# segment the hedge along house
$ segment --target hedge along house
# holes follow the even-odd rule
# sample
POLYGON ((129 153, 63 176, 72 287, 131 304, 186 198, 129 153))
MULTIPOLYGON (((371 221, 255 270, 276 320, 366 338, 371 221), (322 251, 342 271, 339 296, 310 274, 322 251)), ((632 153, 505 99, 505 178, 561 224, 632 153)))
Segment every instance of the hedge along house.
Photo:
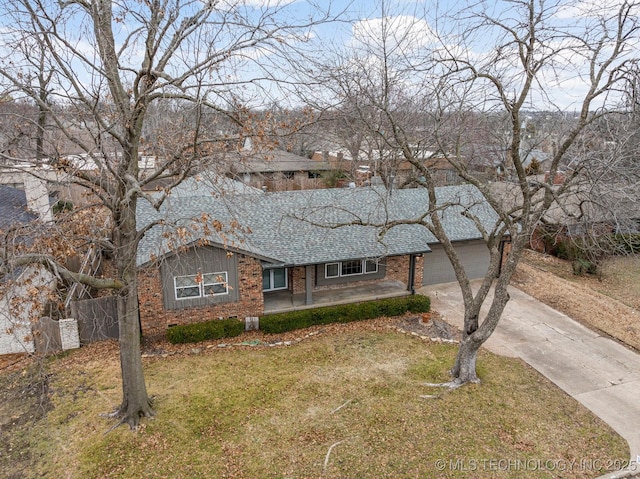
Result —
MULTIPOLYGON (((157 220, 164 222, 149 229, 140 244, 138 253, 140 318, 143 334, 159 334, 172 325, 229 317, 248 318, 285 310, 360 300, 371 297, 411 294, 423 284, 425 273, 429 272, 432 247, 438 247, 435 237, 424 227, 414 224, 399 225, 381 234, 381 228, 369 225, 397 219, 415 219, 426 211, 428 202, 425 189, 394 190, 392 194, 382 188, 333 189, 264 193, 258 191, 224 195, 200 194, 192 189, 186 194, 172 195, 157 212, 145 201, 139 201, 138 212, 139 229, 157 220)), ((438 188, 441 201, 453 204, 442 213, 449 235, 462 248, 479 241, 480 235, 473 222, 460 213, 467 207, 487 225, 495 223, 496 215, 481 198, 479 192, 469 185, 438 188)))

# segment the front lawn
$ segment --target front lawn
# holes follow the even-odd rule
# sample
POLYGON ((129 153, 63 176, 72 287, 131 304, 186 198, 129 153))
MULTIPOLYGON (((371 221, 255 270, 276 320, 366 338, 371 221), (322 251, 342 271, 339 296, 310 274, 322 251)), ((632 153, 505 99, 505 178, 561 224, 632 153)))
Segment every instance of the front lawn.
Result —
POLYGON ((628 458, 627 445, 612 430, 522 362, 485 353, 480 354, 479 369, 483 383, 451 392, 424 386, 425 382, 445 381, 455 353, 455 346, 430 343, 389 330, 368 330, 364 324, 358 329, 346 328, 338 334, 325 332, 288 347, 256 348, 197 348, 190 354, 145 359, 146 377, 158 417, 144 422, 136 433, 123 426, 105 434, 113 422, 98 415, 115 406, 121 395, 115 346, 93 345, 51 363, 49 385, 50 411, 29 430, 30 454, 38 460, 21 477, 111 478, 262 478, 559 477, 559 467, 564 469, 562 477, 595 477, 599 473, 583 465, 628 458))

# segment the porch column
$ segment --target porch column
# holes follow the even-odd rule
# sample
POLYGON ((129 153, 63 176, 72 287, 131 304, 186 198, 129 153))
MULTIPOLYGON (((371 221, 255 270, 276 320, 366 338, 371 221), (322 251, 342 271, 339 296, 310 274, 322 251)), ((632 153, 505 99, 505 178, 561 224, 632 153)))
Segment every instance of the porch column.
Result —
POLYGON ((412 295, 415 294, 415 272, 416 260, 415 255, 411 254, 409 256, 409 266, 408 279, 407 290, 411 292, 412 295))
POLYGON ((305 268, 305 305, 312 305, 313 303, 312 293, 313 287, 313 282, 312 282, 314 266, 312 265, 307 265, 305 268))

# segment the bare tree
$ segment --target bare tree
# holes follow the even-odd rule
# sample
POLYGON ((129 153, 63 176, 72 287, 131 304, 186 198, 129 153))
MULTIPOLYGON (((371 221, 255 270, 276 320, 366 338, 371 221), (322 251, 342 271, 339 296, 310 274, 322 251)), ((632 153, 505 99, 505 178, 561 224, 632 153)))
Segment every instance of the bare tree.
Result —
POLYGON ((140 198, 159 208, 170 189, 242 136, 253 134, 246 124, 249 109, 265 96, 276 95, 276 86, 284 84, 279 76, 285 66, 298 60, 316 25, 329 20, 329 12, 288 10, 288 2, 230 2, 162 0, 143 1, 75 0, 63 2, 44 0, 12 0, 3 7, 12 22, 2 33, 2 49, 9 52, 11 43, 28 37, 43 56, 38 59, 48 65, 46 97, 41 82, 33 82, 35 65, 20 48, 0 63, 0 76, 6 88, 32 103, 62 133, 72 153, 83 152, 82 158, 62 156, 55 166, 70 181, 86 189, 108 213, 112 235, 107 238, 86 237, 113 256, 116 274, 109 278, 97 278, 72 272, 44 253, 1 258, 4 268, 38 261, 63 278, 117 291, 123 400, 115 414, 134 428, 141 417, 154 415, 145 384, 141 360, 136 277, 136 257, 139 240, 155 223, 139 229, 136 224, 136 205, 140 198), (154 181, 166 179, 162 193, 151 196, 144 191, 154 181), (147 122, 150 114, 161 109, 168 114, 164 121, 147 122), (144 154, 154 158, 151 168, 142 169, 138 160, 144 154), (224 129, 213 126, 213 118, 224 118, 224 129))
MULTIPOLYGON (((449 387, 479 381, 476 371, 477 351, 496 329, 509 298, 507 287, 532 233, 549 209, 574 194, 580 172, 589 165, 588 158, 594 157, 600 144, 587 140, 597 134, 597 122, 623 107, 618 91, 624 86, 630 64, 637 62, 638 4, 627 0, 605 8, 590 8, 591 2, 554 2, 534 0, 505 0, 497 4, 477 3, 455 12, 442 12, 435 6, 421 14, 415 11, 392 15, 382 2, 382 16, 361 22, 353 30, 365 33, 351 42, 351 50, 341 55, 338 68, 329 74, 326 83, 339 99, 348 97, 366 128, 364 135, 413 165, 420 175, 419 185, 428 190, 429 202, 422 215, 409 222, 423 225, 442 245, 452 265, 463 296, 465 311, 462 338, 449 387), (440 202, 433 171, 422 152, 432 149, 441 153, 463 181, 476 187, 498 218, 490 228, 473 214, 474 205, 464 204, 461 214, 476 225, 490 255, 490 266, 479 287, 474 290, 441 218, 453 204, 440 202), (542 124, 556 123, 550 133, 546 179, 528 177, 525 164, 528 148, 522 141, 535 132, 524 122, 529 114, 539 115, 542 124), (490 167, 506 162, 508 182, 488 183, 469 166, 475 161, 490 167), (506 261, 502 262, 501 242, 509 236, 511 248, 506 261), (562 170, 566 180, 559 186, 555 180, 562 170), (353 92, 342 87, 348 81, 355 86, 353 92), (481 317, 481 307, 489 306, 481 317)), ((327 100, 331 95, 325 94, 318 102, 323 109, 337 108, 327 100)), ((386 231, 399 223, 378 224, 386 231)))

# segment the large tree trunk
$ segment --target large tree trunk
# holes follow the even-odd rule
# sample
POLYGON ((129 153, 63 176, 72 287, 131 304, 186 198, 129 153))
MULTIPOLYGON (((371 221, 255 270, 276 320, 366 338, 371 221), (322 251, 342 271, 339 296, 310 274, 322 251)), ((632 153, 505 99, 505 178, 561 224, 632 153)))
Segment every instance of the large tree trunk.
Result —
POLYGON ((480 381, 477 375, 476 368, 477 355, 482 342, 478 341, 471 335, 465 334, 460 344, 455 363, 450 373, 453 379, 452 384, 456 386, 468 383, 479 383, 480 381))
POLYGON ((135 210, 136 200, 133 198, 122 210, 115 232, 115 242, 121 253, 117 261, 117 268, 118 276, 125 286, 119 293, 117 301, 119 324, 119 339, 123 394, 123 400, 117 412, 121 419, 121 423, 127 423, 132 429, 137 426, 141 417, 150 417, 155 414, 151 406, 151 402, 146 389, 141 357, 140 342, 140 330, 137 291, 136 257, 137 251, 135 219, 135 210))
POLYGON ((140 333, 135 278, 132 282, 128 282, 125 292, 118 296, 119 333, 120 357, 123 393, 123 400, 118 410, 118 414, 121 418, 121 422, 129 424, 130 428, 135 428, 138 424, 140 417, 150 417, 155 414, 151 406, 151 402, 146 389, 142 364, 140 346, 140 333))
POLYGON ((513 236, 512 247, 507 259, 502 265, 499 276, 494 283, 494 292, 490 307, 483 320, 479 325, 480 307, 484 300, 480 302, 471 300, 465 296, 465 313, 464 328, 461 341, 454 366, 451 370, 452 382, 447 384, 453 387, 457 387, 467 383, 479 383, 481 379, 477 376, 476 365, 478 352, 480 348, 491 336, 495 330, 503 314, 505 308, 509 300, 508 287, 516 267, 522 255, 528 235, 522 233, 513 236))

